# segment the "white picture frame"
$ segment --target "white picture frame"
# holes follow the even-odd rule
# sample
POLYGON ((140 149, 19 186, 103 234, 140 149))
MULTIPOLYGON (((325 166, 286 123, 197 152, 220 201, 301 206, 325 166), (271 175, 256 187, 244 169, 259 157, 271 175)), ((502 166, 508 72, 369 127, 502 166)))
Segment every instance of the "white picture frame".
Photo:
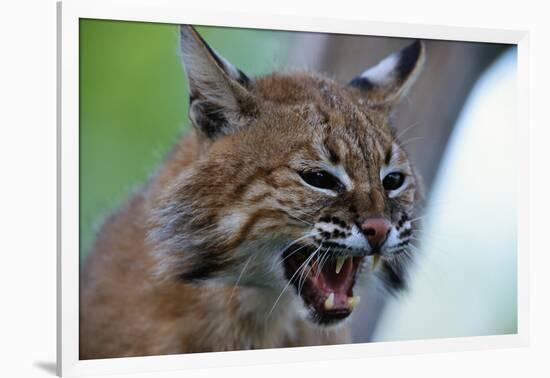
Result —
POLYGON ((58 3, 58 130, 58 197, 60 205, 58 212, 58 272, 57 367, 59 376, 73 376, 171 371, 202 367, 215 367, 302 361, 357 358, 374 356, 527 346, 529 325, 528 268, 528 127, 527 111, 529 38, 527 32, 423 25, 385 23, 351 20, 292 17, 257 13, 204 11, 188 8, 179 0, 145 1, 112 0, 108 2, 75 1, 58 3), (507 335, 378 343, 246 351, 106 359, 81 361, 78 357, 79 281, 79 90, 79 18, 87 18, 170 23, 181 23, 236 27, 340 33, 362 35, 504 43, 517 45, 518 59, 518 147, 519 164, 518 243, 518 315, 517 334, 507 335))

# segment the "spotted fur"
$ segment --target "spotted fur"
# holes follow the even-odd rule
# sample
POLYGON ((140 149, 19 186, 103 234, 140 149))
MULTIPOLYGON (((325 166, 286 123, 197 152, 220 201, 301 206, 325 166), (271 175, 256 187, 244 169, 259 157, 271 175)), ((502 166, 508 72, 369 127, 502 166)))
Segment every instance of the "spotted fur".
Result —
POLYGON ((349 85, 342 85, 324 76, 310 72, 276 73, 264 77, 250 78, 213 51, 191 27, 181 26, 182 57, 190 85, 190 117, 194 129, 180 140, 144 188, 136 194, 103 225, 82 276, 80 322, 80 355, 82 359, 306 345, 348 343, 350 336, 347 326, 324 329, 310 320, 307 309, 293 290, 284 290, 288 283, 281 262, 284 251, 295 242, 308 243, 327 253, 365 256, 365 268, 371 263, 370 253, 378 252, 382 257, 382 267, 376 273, 390 290, 402 288, 405 282, 406 260, 410 257, 415 225, 415 210, 420 198, 419 183, 412 164, 389 126, 389 117, 392 106, 411 84, 418 73, 424 53, 423 45, 417 42, 378 65, 371 79, 367 70, 349 85), (373 216, 391 219, 392 227, 382 250, 373 251, 360 228, 361 222, 373 216), (341 183, 336 191, 311 187, 300 175, 300 171, 327 171, 341 183), (390 193, 382 186, 383 174, 397 170, 406 176, 400 192, 390 193))

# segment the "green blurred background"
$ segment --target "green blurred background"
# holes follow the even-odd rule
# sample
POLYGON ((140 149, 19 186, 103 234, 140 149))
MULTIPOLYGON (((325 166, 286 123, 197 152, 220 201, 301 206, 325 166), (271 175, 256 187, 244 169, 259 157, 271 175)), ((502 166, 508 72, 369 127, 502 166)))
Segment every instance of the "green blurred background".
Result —
MULTIPOLYGON (((130 193, 141 185, 167 152, 179 133, 183 132, 189 125, 187 118, 188 97, 186 80, 179 55, 178 34, 176 25, 87 19, 81 19, 80 25, 80 253, 82 262, 89 251, 95 235, 105 216, 119 205, 130 193)), ((252 75, 266 74, 284 64, 294 33, 198 26, 197 29, 214 48, 224 46, 223 55, 240 68, 252 75)))

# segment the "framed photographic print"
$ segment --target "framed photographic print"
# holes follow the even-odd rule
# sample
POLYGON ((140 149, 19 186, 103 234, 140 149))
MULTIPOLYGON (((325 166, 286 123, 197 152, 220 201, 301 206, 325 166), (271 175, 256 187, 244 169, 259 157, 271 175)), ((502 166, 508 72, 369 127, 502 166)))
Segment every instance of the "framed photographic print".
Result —
POLYGON ((525 32, 468 29, 275 16, 203 12, 186 8, 175 1, 136 3, 115 0, 106 5, 83 1, 59 4, 59 92, 60 236, 58 260, 58 373, 64 375, 141 372, 207 367, 501 347, 526 345, 527 333, 526 169, 527 165, 526 94, 527 36, 525 32))

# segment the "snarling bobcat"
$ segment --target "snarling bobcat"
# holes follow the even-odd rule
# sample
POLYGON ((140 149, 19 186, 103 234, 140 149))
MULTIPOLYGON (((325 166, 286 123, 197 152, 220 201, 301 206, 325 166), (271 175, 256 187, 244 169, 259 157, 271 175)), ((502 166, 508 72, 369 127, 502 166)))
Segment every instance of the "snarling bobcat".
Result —
POLYGON ((252 79, 210 48, 192 26, 180 26, 181 54, 189 85, 189 116, 193 127, 176 145, 145 186, 104 222, 81 275, 80 322, 80 359, 86 359, 345 343, 352 340, 347 319, 360 301, 354 284, 371 274, 390 290, 398 290, 405 285, 407 262, 412 256, 415 208, 421 198, 418 179, 413 166, 389 125, 391 111, 418 75, 424 59, 424 43, 417 41, 381 61, 345 85, 311 72, 276 73, 252 79))

